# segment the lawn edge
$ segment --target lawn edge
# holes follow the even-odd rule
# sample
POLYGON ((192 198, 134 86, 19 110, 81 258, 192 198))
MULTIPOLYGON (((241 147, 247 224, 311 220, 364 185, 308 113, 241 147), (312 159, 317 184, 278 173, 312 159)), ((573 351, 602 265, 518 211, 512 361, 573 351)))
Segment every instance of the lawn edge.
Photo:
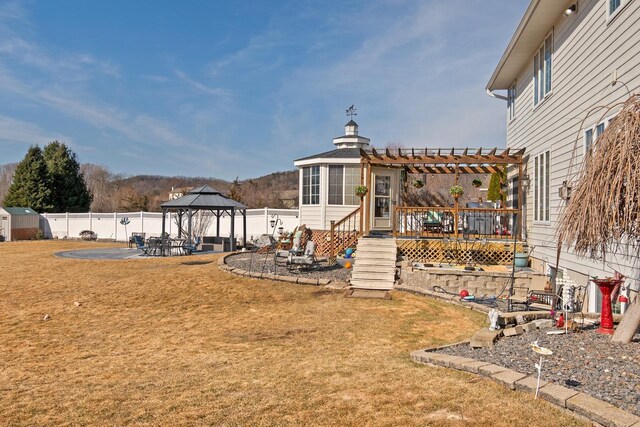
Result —
MULTIPOLYGON (((579 420, 590 422, 597 426, 613 427, 624 426, 640 427, 640 417, 616 406, 587 394, 563 387, 554 383, 546 382, 540 388, 538 397, 560 409, 579 420)), ((410 353, 411 358, 414 362, 434 366, 452 369, 473 374, 490 379, 511 390, 535 394, 535 377, 491 363, 469 358, 437 353, 435 351, 456 345, 468 343, 468 340, 463 342, 418 350, 410 353)))

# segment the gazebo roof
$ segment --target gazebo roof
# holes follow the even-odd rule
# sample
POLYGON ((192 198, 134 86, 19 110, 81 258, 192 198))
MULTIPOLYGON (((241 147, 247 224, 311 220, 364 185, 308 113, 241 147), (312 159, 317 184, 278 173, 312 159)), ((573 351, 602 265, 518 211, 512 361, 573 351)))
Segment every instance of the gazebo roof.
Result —
POLYGON ((233 208, 242 210, 247 208, 246 206, 221 194, 220 192, 207 185, 203 185, 192 189, 182 197, 166 202, 160 206, 164 209, 195 209, 218 210, 224 210, 233 208))

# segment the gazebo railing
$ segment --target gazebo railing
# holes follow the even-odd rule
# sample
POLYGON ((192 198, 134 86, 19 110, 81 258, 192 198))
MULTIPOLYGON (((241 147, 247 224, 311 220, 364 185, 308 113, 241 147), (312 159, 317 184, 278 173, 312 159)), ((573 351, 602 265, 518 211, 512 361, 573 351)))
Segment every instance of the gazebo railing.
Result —
POLYGON ((505 239, 512 239, 515 221, 515 216, 519 213, 519 209, 510 209, 438 207, 420 207, 396 206, 394 212, 393 228, 394 236, 399 237, 413 237, 430 238, 459 237, 505 239))

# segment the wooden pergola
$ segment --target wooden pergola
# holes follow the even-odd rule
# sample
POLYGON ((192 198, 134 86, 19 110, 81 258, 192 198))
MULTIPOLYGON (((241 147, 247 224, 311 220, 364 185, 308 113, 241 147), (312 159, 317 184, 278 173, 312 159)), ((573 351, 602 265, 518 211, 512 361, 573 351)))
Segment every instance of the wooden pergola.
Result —
MULTIPOLYGON (((518 173, 518 202, 521 207, 523 198, 524 148, 513 151, 509 148, 503 149, 493 148, 489 149, 477 148, 449 149, 409 148, 387 149, 379 151, 374 148, 361 149, 361 183, 371 190, 372 183, 372 167, 376 166, 394 168, 401 168, 411 174, 446 174, 453 175, 457 186, 459 174, 491 174, 500 171, 503 165, 517 167, 518 173)), ((368 233, 370 229, 370 214, 364 216, 365 206, 370 206, 371 191, 361 200, 360 215, 360 224, 364 224, 364 232, 368 233)), ((459 208, 457 198, 454 205, 455 217, 457 222, 459 208)), ((522 215, 518 215, 518 234, 520 234, 522 226, 522 215)), ((396 222, 393 217, 394 231, 396 222)), ((455 232, 457 238, 457 226, 455 232)))

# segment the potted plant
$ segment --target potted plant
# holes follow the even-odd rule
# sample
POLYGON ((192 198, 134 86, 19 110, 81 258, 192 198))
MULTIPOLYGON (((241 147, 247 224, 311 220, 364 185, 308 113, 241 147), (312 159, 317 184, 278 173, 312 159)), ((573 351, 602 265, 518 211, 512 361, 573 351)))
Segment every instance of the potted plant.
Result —
POLYGON ((360 185, 355 187, 355 193, 358 197, 362 198, 365 197, 368 192, 368 188, 367 187, 363 185, 360 185))
POLYGON ((473 186, 477 188, 481 187, 482 183, 482 181, 481 180, 476 178, 477 179, 473 179, 472 184, 473 186))
POLYGON ((418 179, 414 181, 413 186, 418 189, 422 188, 424 186, 424 182, 420 179, 418 179))
POLYGON ((515 267, 523 268, 528 267, 529 263, 529 259, 530 253, 534 248, 529 249, 528 245, 523 245, 521 250, 516 250, 515 254, 514 263, 515 267))
POLYGON ((464 194, 464 191, 462 187, 458 185, 455 185, 451 187, 449 191, 452 196, 457 199, 458 198, 464 194))

